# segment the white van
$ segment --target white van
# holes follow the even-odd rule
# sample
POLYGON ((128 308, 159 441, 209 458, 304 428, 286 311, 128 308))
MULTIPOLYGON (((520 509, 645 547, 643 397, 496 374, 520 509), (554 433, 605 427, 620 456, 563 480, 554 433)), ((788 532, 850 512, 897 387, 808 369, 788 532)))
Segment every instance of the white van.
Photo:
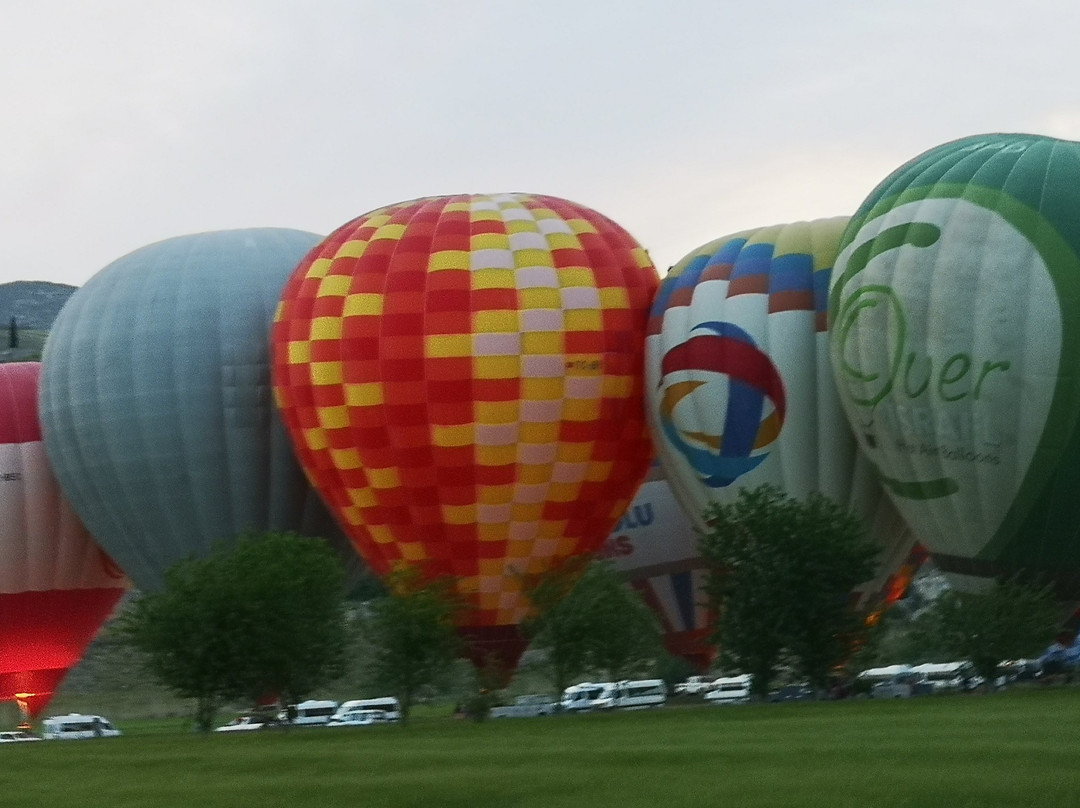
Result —
MULTIPOLYGON (((290 723, 294 725, 317 725, 326 724, 339 708, 337 701, 323 700, 308 700, 293 706, 294 716, 290 723)), ((286 720, 288 712, 282 711, 278 717, 282 720, 286 720)))
POLYGON ((601 697, 600 702, 597 706, 601 708, 630 709, 642 709, 663 706, 667 699, 667 690, 666 683, 660 679, 648 680, 625 680, 612 684, 601 697))
POLYGON ((918 675, 931 686, 934 693, 960 691, 964 686, 965 680, 972 676, 973 667, 969 661, 958 661, 947 663, 925 663, 913 666, 911 672, 918 675))
POLYGON ((585 682, 565 688, 560 704, 563 710, 569 712, 583 712, 610 706, 611 690, 616 683, 606 682, 597 683, 589 682, 585 682))
POLYGON ((401 717, 401 706, 399 700, 393 696, 365 699, 343 701, 333 714, 335 718, 339 719, 347 713, 359 710, 382 710, 386 715, 386 720, 392 722, 399 721, 401 717))
POLYGON ((750 700, 752 677, 749 673, 732 677, 722 677, 715 680, 710 691, 704 695, 704 699, 711 704, 739 704, 746 703, 750 700))
POLYGON ((46 718, 42 723, 42 737, 46 740, 81 739, 89 739, 103 737, 118 737, 122 733, 117 729, 106 719, 100 716, 92 715, 72 714, 46 718))

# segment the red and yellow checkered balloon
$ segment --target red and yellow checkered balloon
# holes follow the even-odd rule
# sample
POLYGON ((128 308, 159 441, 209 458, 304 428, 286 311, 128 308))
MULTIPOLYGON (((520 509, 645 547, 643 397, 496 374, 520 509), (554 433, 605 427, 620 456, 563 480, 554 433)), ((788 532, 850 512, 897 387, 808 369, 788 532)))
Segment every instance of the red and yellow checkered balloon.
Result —
POLYGON ((562 559, 599 548, 647 472, 650 450, 643 414, 643 356, 646 319, 659 280, 648 255, 625 230, 595 211, 558 198, 523 194, 448 196, 406 202, 371 212, 339 228, 307 256, 284 288, 272 331, 274 393, 305 470, 373 570, 384 574, 399 564, 418 566, 426 577, 453 575, 469 607, 461 627, 474 646, 500 652, 511 665, 523 647, 514 628, 528 612, 521 577, 541 573, 562 559))

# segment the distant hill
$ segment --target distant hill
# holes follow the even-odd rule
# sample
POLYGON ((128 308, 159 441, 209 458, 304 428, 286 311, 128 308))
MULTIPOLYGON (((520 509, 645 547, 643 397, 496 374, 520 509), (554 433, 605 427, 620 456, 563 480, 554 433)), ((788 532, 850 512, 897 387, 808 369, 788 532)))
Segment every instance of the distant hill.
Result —
POLYGON ((0 362, 34 361, 39 359, 47 334, 60 310, 77 287, 65 284, 40 281, 16 281, 0 284, 0 362), (10 347, 10 324, 13 317, 16 321, 19 346, 14 349, 10 347))
POLYGON ((16 318, 19 329, 48 330, 64 304, 77 287, 69 285, 42 281, 17 281, 0 284, 0 323, 6 331, 12 317, 16 318))

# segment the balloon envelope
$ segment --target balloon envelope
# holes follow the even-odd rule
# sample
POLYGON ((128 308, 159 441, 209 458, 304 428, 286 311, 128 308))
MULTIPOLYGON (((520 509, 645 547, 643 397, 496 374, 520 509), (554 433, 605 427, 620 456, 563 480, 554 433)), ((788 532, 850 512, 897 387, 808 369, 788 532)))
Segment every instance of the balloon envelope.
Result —
POLYGON ((830 295, 833 365, 843 405, 864 453, 875 464, 897 505, 943 571, 962 576, 1003 576, 1021 572, 1056 581, 1064 597, 1080 595, 1080 432, 1077 428, 1080 382, 1080 144, 1031 135, 986 135, 966 138, 931 149, 894 172, 864 202, 845 232, 830 295))
POLYGON ((702 672, 707 671, 716 655, 710 636, 713 629, 714 615, 708 607, 704 586, 707 578, 707 569, 697 549, 698 537, 694 524, 679 505, 659 464, 654 462, 646 479, 598 554, 602 558, 609 560, 660 619, 665 647, 670 654, 684 658, 702 672))
POLYGON ((284 281, 320 236, 289 229, 252 229, 181 236, 144 247, 105 267, 74 293, 56 319, 44 349, 41 412, 46 449, 67 497, 95 536, 140 588, 152 590, 162 586, 164 570, 180 559, 208 554, 215 544, 247 531, 298 531, 315 535, 326 524, 325 511, 302 475, 271 399, 268 336, 274 308, 284 281))
POLYGON ((373 569, 384 574, 398 564, 419 566, 426 576, 454 575, 469 607, 460 624, 476 660, 492 652, 511 668, 525 644, 515 628, 528 611, 521 582, 564 558, 597 549, 627 505, 647 469, 650 451, 643 420, 641 366, 644 323, 657 275, 644 250, 620 227, 594 211, 554 197, 507 194, 443 197, 406 202, 367 214, 337 230, 309 255, 286 286, 273 332, 275 392, 303 465, 373 569))
POLYGON ((36 411, 40 365, 36 363, 0 364, 0 700, 17 700, 26 705, 31 715, 42 710, 68 669, 76 663, 129 584, 121 572, 96 545, 63 496, 46 458, 36 411))
POLYGON ((829 277, 847 218, 835 218, 762 228, 718 239, 696 250, 673 267, 661 285, 651 312, 646 348, 646 374, 649 423, 661 463, 674 493, 698 527, 705 528, 702 514, 711 503, 733 503, 741 489, 768 483, 799 499, 816 490, 858 514, 882 550, 878 577, 859 588, 864 599, 876 599, 889 576, 907 556, 915 540, 875 479, 872 466, 858 455, 854 438, 844 419, 829 367, 826 308, 829 277))

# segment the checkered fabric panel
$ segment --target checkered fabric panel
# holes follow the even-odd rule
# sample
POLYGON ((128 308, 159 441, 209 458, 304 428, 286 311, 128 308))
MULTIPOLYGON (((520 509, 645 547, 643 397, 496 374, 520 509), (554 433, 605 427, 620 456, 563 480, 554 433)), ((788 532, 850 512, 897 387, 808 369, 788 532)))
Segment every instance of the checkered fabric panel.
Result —
POLYGON ((471 607, 469 626, 517 624, 528 610, 520 589, 522 576, 541 572, 559 559, 598 548, 634 494, 648 468, 650 448, 644 424, 642 368, 645 322, 658 280, 647 254, 621 227, 588 208, 553 197, 508 194, 429 198, 387 207, 347 223, 308 256, 285 287, 272 330, 275 395, 309 478, 328 500, 364 558, 381 574, 402 563, 419 565, 426 575, 454 574, 471 607))

